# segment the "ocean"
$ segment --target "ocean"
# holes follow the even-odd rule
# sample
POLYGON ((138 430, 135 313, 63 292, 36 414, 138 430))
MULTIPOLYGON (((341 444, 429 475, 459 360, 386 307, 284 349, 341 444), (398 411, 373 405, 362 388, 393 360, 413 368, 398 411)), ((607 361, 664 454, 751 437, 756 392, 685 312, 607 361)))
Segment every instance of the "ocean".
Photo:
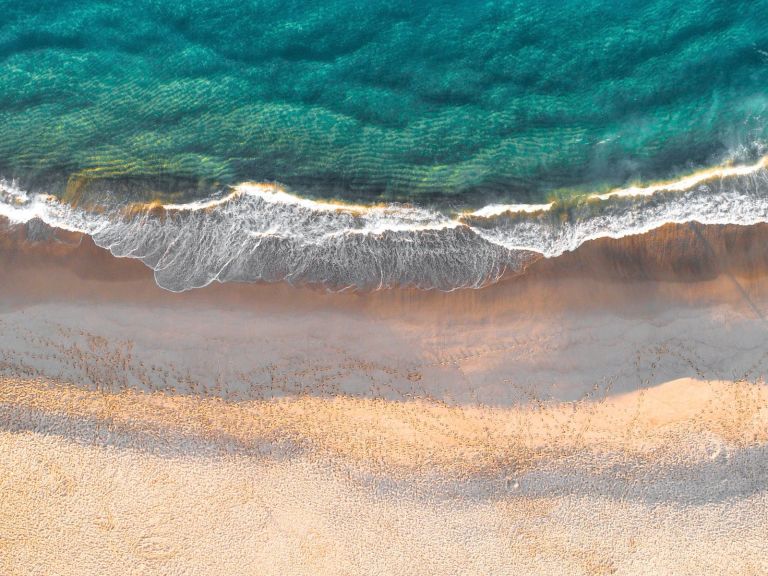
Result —
POLYGON ((670 222, 749 224, 768 221, 768 121, 768 1, 668 1, 367 2, 183 1, 46 1, 0 2, 0 216, 17 225, 37 219, 52 227, 85 233, 116 256, 138 258, 153 269, 158 285, 177 292, 219 281, 282 281, 368 289, 405 285, 445 290, 485 286, 540 256, 553 257, 596 238, 642 233, 670 222))

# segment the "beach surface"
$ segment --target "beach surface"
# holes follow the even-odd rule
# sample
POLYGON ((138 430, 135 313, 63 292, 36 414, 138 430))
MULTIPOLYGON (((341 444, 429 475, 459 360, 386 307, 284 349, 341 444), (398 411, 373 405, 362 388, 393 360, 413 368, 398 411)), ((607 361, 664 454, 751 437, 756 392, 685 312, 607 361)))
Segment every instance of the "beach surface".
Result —
POLYGON ((641 236, 592 242, 559 258, 534 261, 524 273, 479 290, 340 292, 278 284, 223 284, 174 295, 157 287, 148 268, 131 259, 116 259, 83 236, 59 232, 31 242, 29 226, 5 231, 0 244, 0 570, 5 574, 362 574, 761 574, 766 572, 768 445, 767 331, 765 228, 672 225, 641 236))

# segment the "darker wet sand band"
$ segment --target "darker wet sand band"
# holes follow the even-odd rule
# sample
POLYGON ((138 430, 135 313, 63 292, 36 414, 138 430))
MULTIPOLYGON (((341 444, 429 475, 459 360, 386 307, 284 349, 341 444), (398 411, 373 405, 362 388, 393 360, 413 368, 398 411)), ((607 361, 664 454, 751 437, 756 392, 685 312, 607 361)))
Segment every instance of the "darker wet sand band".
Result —
POLYGON ((457 314, 478 312, 478 308, 499 311, 544 310, 622 305, 641 296, 688 302, 713 298, 741 302, 757 315, 764 314, 757 302, 766 295, 765 277, 768 273, 768 224, 741 226, 733 225, 669 224, 647 233, 616 239, 604 238, 587 242, 576 250, 551 259, 538 257, 521 272, 508 275, 499 282, 480 289, 463 289, 448 293, 405 288, 368 292, 331 293, 316 285, 294 287, 284 283, 224 284, 217 283, 181 294, 171 294, 157 287, 152 280, 152 271, 135 259, 115 257, 97 246, 85 235, 51 229, 32 220, 29 224, 10 227, 6 223, 0 229, 0 285, 7 298, 75 298, 79 296, 124 300, 144 300, 178 302, 210 301, 230 302, 234 305, 254 305, 263 300, 301 306, 359 307, 400 306, 437 311, 444 307, 457 314), (110 282, 109 290, 94 292, 94 283, 110 282))

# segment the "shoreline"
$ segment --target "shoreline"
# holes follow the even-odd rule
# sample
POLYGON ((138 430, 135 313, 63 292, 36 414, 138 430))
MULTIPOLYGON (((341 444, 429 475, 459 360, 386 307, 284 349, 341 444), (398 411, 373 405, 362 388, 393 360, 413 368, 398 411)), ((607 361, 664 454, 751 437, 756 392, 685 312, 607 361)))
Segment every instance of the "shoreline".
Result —
POLYGON ((6 355, 41 377, 55 377, 93 387, 99 379, 121 381, 139 388, 177 389, 188 395, 229 377, 232 381, 220 385, 224 398, 251 399, 290 396, 297 393, 392 398, 417 397, 457 404, 527 404, 535 399, 573 400, 591 395, 594 386, 620 393, 685 377, 716 380, 753 379, 765 372, 763 353, 751 343, 762 341, 767 329, 763 311, 768 309, 768 225, 749 227, 692 227, 673 225, 643 236, 596 241, 559 258, 538 260, 525 271, 482 289, 441 292, 405 288, 366 292, 330 292, 314 286, 293 287, 284 283, 218 284, 178 294, 165 291, 154 283, 151 270, 136 260, 114 258, 85 237, 69 234, 57 240, 27 243, 23 228, 0 238, 0 265, 9 272, 0 277, 0 311, 4 311, 6 355), (108 352, 123 363, 118 374, 99 364, 99 354, 108 352), (149 364, 165 367, 162 375, 146 372, 149 364), (93 339, 110 344, 102 350, 92 347, 93 339), (75 364, 69 356, 74 350, 83 356, 75 364))
MULTIPOLYGON (((255 300, 270 292, 292 300, 323 300, 324 305, 346 305, 356 300, 365 299, 388 304, 410 300, 423 304, 452 305, 451 301, 483 304, 504 298, 506 291, 512 295, 573 282, 610 284, 605 293, 620 292, 619 285, 630 291, 634 285, 664 284, 670 295, 676 294, 685 299, 696 298, 697 286, 728 284, 738 292, 737 283, 749 295, 754 293, 759 300, 765 295, 762 278, 768 273, 768 224, 742 225, 704 225, 693 222, 688 224, 668 224, 647 233, 627 236, 620 239, 602 238, 589 241, 577 249, 552 258, 537 255, 520 271, 507 272, 499 281, 477 288, 463 288, 447 291, 406 286, 373 290, 330 290, 318 284, 306 283, 293 285, 286 282, 214 282, 204 287, 178 292, 167 291, 154 283, 152 270, 136 259, 115 257, 95 244, 87 235, 42 227, 41 231, 28 225, 0 226, 0 262, 9 271, 0 280, 10 295, 14 290, 28 295, 32 282, 22 276, 34 274, 36 269, 47 269, 84 289, 92 282, 109 282, 120 295, 119 284, 126 281, 133 282, 142 298, 185 300, 231 299, 241 304, 251 291, 255 300)), ((56 297, 49 283, 44 283, 40 297, 56 297)), ((551 305, 558 306, 565 292, 555 289, 559 298, 552 298, 551 305)))
MULTIPOLYGON (((659 238, 668 229, 679 239, 660 239, 665 246, 685 241, 694 248, 695 255, 673 250, 671 275, 677 280, 684 273, 702 276, 701 264, 718 257, 711 242, 741 235, 736 228, 763 229, 768 222, 768 204, 762 191, 768 182, 767 156, 754 165, 723 166, 699 171, 669 182, 621 189, 575 201, 536 205, 492 205, 473 212, 445 212, 426 206, 403 204, 358 205, 308 199, 288 192, 275 183, 247 183, 234 187, 230 193, 188 203, 131 203, 113 206, 114 198, 88 201, 77 195, 63 202, 50 195, 32 195, 7 183, 0 184, 0 214, 10 221, 36 228, 36 234, 51 235, 61 228, 90 235, 96 245, 109 249, 115 256, 139 259, 153 269, 157 285, 177 293, 219 282, 287 282, 299 286, 316 285, 339 291, 408 287, 446 291, 484 287, 527 268, 543 256, 552 260, 572 254, 601 252, 596 246, 638 249, 637 237, 659 238), (698 237, 693 241, 681 239, 690 232, 698 237)), ((650 270, 650 278, 662 270, 650 270)))

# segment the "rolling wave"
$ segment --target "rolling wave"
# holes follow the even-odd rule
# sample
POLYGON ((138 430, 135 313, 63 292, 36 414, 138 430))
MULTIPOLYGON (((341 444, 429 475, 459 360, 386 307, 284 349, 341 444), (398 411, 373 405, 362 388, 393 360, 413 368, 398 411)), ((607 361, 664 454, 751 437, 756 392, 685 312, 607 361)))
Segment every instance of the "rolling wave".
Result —
POLYGON ((751 224, 768 221, 768 166, 765 158, 755 165, 716 168, 689 175, 676 181, 644 187, 627 188, 581 198, 568 204, 494 205, 472 212, 450 214, 423 207, 396 204, 369 206, 319 202, 292 195, 276 185, 247 183, 236 186, 227 196, 199 202, 180 204, 76 208, 48 195, 29 194, 8 181, 0 183, 0 215, 14 224, 40 220, 50 226, 91 235, 95 243, 118 257, 137 258, 153 270, 157 285, 172 291, 182 291, 218 282, 281 281, 322 284, 332 289, 377 289, 399 286, 446 290, 480 287, 497 280, 506 273, 521 270, 536 257, 554 257, 599 237, 615 238, 646 232, 668 223, 751 224))

